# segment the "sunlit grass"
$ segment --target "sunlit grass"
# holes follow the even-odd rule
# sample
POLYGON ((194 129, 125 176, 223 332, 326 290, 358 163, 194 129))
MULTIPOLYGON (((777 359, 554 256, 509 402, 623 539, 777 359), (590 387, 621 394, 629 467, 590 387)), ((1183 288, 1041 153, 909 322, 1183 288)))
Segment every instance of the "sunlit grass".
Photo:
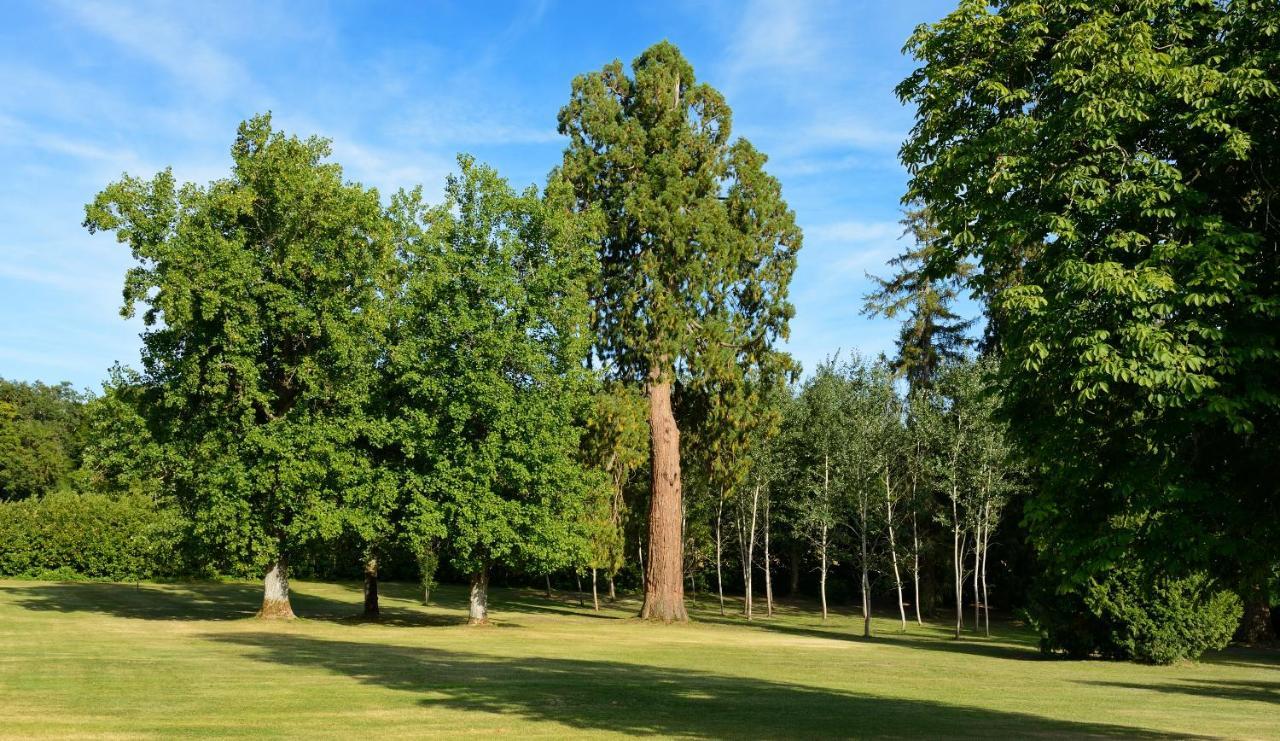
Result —
POLYGON ((383 621, 359 620, 359 586, 296 582, 294 607, 304 619, 285 624, 252 619, 260 595, 256 584, 109 585, 0 581, 0 734, 4 736, 182 736, 406 737, 495 735, 559 737, 570 733, 717 737, 950 736, 1175 736, 1280 737, 1280 656, 1275 652, 1234 650, 1173 667, 1041 659, 1028 632, 1002 623, 993 638, 949 639, 946 625, 915 627, 901 636, 896 620, 876 619, 877 638, 861 640, 861 620, 851 613, 839 613, 825 624, 810 610, 788 605, 774 618, 722 618, 710 599, 694 603, 695 623, 687 626, 650 625, 631 619, 637 604, 627 600, 595 613, 568 594, 547 600, 537 591, 496 590, 492 598, 493 626, 467 627, 462 589, 444 587, 432 607, 420 606, 410 585, 383 585, 383 621))

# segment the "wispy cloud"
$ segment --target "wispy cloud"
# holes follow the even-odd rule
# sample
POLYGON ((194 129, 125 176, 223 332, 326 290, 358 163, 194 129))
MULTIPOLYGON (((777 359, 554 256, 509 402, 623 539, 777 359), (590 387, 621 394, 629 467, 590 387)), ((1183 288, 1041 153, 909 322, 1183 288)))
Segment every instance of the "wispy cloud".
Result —
POLYGON ((131 54, 152 63, 199 94, 223 97, 243 88, 250 79, 247 71, 239 61, 204 38, 199 29, 185 23, 173 12, 182 5, 162 4, 152 5, 144 9, 126 4, 82 0, 62 3, 63 9, 87 29, 112 41, 131 54))

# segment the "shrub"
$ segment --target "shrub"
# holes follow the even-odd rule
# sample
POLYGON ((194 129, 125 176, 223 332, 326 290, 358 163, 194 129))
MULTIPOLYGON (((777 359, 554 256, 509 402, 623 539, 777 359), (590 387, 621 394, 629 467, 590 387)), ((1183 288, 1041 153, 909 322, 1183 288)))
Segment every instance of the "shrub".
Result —
POLYGON ((1073 657, 1097 656, 1162 664, 1197 658, 1206 650, 1226 647, 1242 615, 1242 602, 1235 593, 1218 588, 1211 578, 1200 572, 1185 577, 1147 576, 1138 568, 1116 570, 1103 579, 1092 581, 1082 594, 1042 596, 1033 601, 1029 616, 1041 635, 1041 648, 1048 652, 1064 652, 1073 657))
POLYGON ((109 496, 101 494, 60 491, 24 500, 0 503, 0 576, 67 578, 71 576, 99 579, 130 580, 176 575, 184 571, 181 544, 186 529, 184 521, 175 510, 158 505, 149 497, 138 495, 109 496))

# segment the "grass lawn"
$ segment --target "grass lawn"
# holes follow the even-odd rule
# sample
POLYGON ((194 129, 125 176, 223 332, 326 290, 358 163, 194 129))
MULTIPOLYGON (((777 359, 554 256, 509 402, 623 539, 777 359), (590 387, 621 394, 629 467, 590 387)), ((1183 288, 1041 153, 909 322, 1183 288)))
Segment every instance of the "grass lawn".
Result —
POLYGON ((1039 736, 1280 738, 1280 652, 1232 650, 1173 667, 1041 659, 1029 633, 1003 624, 994 639, 949 640, 944 626, 914 627, 903 637, 892 620, 877 619, 873 640, 857 638, 862 621, 849 613, 823 623, 806 608, 787 607, 774 619, 722 619, 707 599, 694 605, 695 622, 686 626, 649 625, 630 618, 638 605, 628 600, 599 614, 579 608, 572 594, 548 601, 535 591, 494 590, 492 626, 467 627, 463 590, 444 588, 431 608, 415 603, 410 585, 383 584, 384 619, 376 624, 353 619, 361 599, 358 585, 295 583, 294 608, 305 619, 277 624, 251 618, 261 595, 257 584, 119 585, 0 581, 0 737, 61 736, 170 737, 187 735, 345 737, 639 735, 715 737, 959 736, 1005 738, 1039 736))

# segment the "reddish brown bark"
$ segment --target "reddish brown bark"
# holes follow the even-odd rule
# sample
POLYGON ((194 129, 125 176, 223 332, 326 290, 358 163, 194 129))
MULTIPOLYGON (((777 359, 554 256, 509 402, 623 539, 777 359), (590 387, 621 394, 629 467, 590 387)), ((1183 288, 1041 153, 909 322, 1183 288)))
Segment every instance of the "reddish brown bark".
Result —
POLYGON ((659 620, 666 623, 688 621, 683 598, 683 565, 681 519, 681 493, 679 433, 671 404, 671 383, 653 378, 648 386, 652 474, 648 557, 646 561, 644 600, 640 615, 644 619, 659 620))

